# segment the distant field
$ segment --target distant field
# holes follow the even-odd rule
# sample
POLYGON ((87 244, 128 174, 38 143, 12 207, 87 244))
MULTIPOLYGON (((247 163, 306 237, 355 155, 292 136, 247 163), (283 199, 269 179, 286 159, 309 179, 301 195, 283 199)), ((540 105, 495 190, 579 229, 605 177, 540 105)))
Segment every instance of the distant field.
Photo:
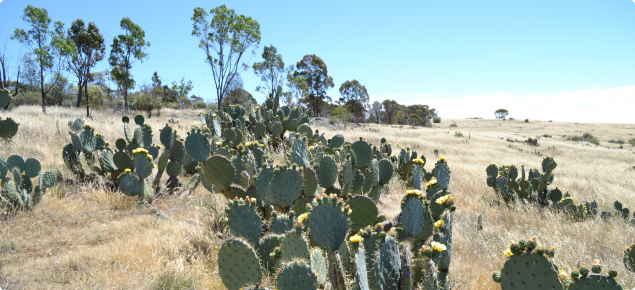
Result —
MULTIPOLYGON (((491 278, 491 273, 502 268, 504 258, 503 253, 510 241, 537 236, 539 244, 556 247, 555 263, 563 270, 569 271, 578 264, 588 265, 599 258, 605 267, 619 270, 618 280, 626 290, 635 287, 635 275, 624 268, 622 258, 623 249, 635 242, 635 228, 618 220, 605 223, 600 219, 579 223, 568 222, 563 216, 529 206, 508 207, 499 204, 495 192, 485 184, 485 167, 490 163, 523 165, 537 169, 544 157, 552 156, 558 164, 553 185, 570 193, 576 203, 596 200, 601 210, 611 210, 614 201, 618 200, 635 210, 635 155, 633 146, 608 143, 611 139, 632 140, 635 136, 635 125, 548 122, 544 121, 444 120, 435 128, 417 128, 377 125, 347 126, 347 130, 337 132, 325 127, 316 127, 329 138, 340 132, 349 140, 364 138, 376 144, 383 137, 393 144, 393 153, 401 146, 409 146, 427 158, 425 169, 431 170, 435 162, 434 149, 447 158, 452 174, 450 189, 456 200, 454 243, 450 273, 453 289, 501 289, 491 278), (588 132, 600 141, 600 146, 566 140, 566 136, 579 136, 588 132), (523 140, 539 137, 539 147, 505 140, 523 140), (483 232, 476 229, 476 217, 483 213, 483 232)), ((88 186, 76 186, 68 184, 49 191, 34 211, 0 216, 0 288, 5 289, 155 289, 160 281, 179 283, 181 289, 224 289, 217 273, 216 255, 223 233, 218 233, 220 217, 211 207, 222 210, 224 201, 199 187, 189 196, 160 198, 152 205, 170 216, 167 220, 157 219, 153 208, 138 205, 138 199, 88 186)), ((55 167, 71 178, 61 159, 62 147, 69 142, 67 121, 83 116, 83 110, 54 108, 45 116, 38 107, 22 107, 4 114, 20 122, 20 130, 12 143, 0 145, 0 158, 15 154, 38 158, 46 169, 55 167), (60 134, 55 124, 58 119, 60 124, 60 134)), ((158 130, 170 119, 178 120, 177 128, 184 131, 200 124, 196 111, 163 109, 160 116, 145 120, 155 129, 155 141, 158 142, 158 130)), ((86 120, 111 143, 123 135, 121 113, 95 112, 96 120, 86 120)), ((379 210, 390 218, 399 212, 398 205, 405 192, 404 185, 394 177, 389 194, 381 198, 379 210)), ((276 161, 282 163, 285 157, 278 154, 276 161)))

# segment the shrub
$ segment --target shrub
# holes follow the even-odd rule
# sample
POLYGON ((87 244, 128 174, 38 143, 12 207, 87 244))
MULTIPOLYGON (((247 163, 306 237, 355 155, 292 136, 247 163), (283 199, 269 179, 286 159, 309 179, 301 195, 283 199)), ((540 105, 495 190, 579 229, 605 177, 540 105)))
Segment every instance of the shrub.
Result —
POLYGON ((582 137, 580 136, 568 136, 567 139, 569 141, 576 141, 574 142, 582 141, 582 137))
POLYGON ((197 109, 205 109, 207 108, 207 104, 205 102, 201 101, 196 101, 195 103, 194 101, 193 107, 197 109))
POLYGON ((598 139, 596 138, 591 138, 587 139, 588 142, 596 145, 600 145, 600 143, 598 139))
POLYGON ((196 289, 195 281, 194 278, 188 276, 184 273, 175 272, 175 271, 166 270, 165 272, 160 274, 151 281, 149 289, 173 289, 177 290, 196 289))
POLYGON ((434 117, 433 118, 433 123, 441 123, 441 117, 436 116, 434 117))
POLYGON ((625 144, 625 141, 621 139, 617 140, 612 139, 607 142, 609 143, 624 144, 625 144))
POLYGON ((528 123, 530 121, 527 119, 525 119, 525 122, 528 123))
POLYGON ((456 131, 455 133, 455 137, 464 137, 463 133, 459 131, 456 131))
POLYGON ((629 143, 633 146, 635 146, 635 138, 634 138, 630 140, 629 139, 629 143))
POLYGON ((178 103, 172 102, 168 102, 164 104, 164 107, 174 109, 180 109, 180 105, 178 103))

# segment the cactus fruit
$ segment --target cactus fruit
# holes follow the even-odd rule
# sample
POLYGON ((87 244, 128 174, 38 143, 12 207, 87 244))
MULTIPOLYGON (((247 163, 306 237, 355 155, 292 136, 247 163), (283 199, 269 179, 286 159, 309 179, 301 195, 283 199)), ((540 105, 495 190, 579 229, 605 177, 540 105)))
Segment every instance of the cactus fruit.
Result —
POLYGON ((283 267, 277 277, 277 289, 282 290, 305 290, 317 289, 317 279, 316 274, 312 271, 310 266, 300 261, 294 261, 290 262, 283 267))
POLYGON ((258 259, 255 252, 247 243, 242 240, 233 238, 225 241, 218 253, 218 262, 219 274, 224 285, 230 290, 237 290, 245 286, 257 284, 261 282, 262 274, 262 270, 258 259))

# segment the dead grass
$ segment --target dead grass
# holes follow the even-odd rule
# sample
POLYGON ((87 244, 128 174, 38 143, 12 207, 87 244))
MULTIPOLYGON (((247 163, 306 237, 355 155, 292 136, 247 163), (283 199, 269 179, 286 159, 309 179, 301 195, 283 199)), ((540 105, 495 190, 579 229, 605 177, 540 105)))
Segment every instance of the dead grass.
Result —
MULTIPOLYGON (((615 199, 635 209, 635 170, 630 169, 635 163, 632 145, 625 145, 625 149, 614 149, 618 145, 606 143, 611 139, 631 140, 635 125, 605 124, 575 124, 565 123, 481 120, 443 120, 442 127, 412 129, 373 125, 342 131, 348 141, 363 137, 376 144, 382 136, 389 140, 397 152, 397 144, 410 146, 428 159, 425 169, 430 170, 436 158, 433 154, 435 148, 448 159, 452 172, 451 190, 457 199, 451 276, 454 289, 500 289, 491 279, 491 272, 501 268, 504 261, 502 253, 509 241, 537 235, 541 244, 557 247, 556 262, 565 271, 579 264, 588 265, 598 257, 607 267, 619 270, 618 280, 626 288, 635 286, 635 276, 626 270, 620 261, 624 247, 635 241, 635 229, 619 221, 605 223, 600 220, 572 224, 558 215, 531 207, 510 207, 498 205, 494 192, 485 185, 485 166, 490 163, 524 165, 537 168, 543 157, 552 155, 558 163, 554 185, 570 192, 576 202, 596 200, 601 209, 610 209, 615 199), (600 146, 566 140, 567 135, 581 135, 583 131, 591 133, 602 142, 600 146), (541 138, 537 148, 521 143, 506 143, 507 138, 522 140, 548 134, 553 138, 541 138), (476 231, 477 214, 483 214, 484 231, 476 231), (457 130, 463 133, 463 138, 454 137, 457 130), (534 149, 540 150, 543 156, 534 155, 534 149), (456 122, 457 128, 446 127, 456 122)), ((222 209, 224 202, 200 187, 188 197, 170 197, 157 200, 153 205, 170 216, 167 220, 158 219, 151 208, 138 205, 137 199, 89 186, 65 185, 49 191, 36 210, 0 217, 0 288, 9 289, 224 289, 217 273, 216 252, 224 233, 211 230, 221 228, 220 217, 210 206, 222 209)), ((0 157, 6 158, 12 154, 38 158, 45 168, 57 168, 70 177, 61 160, 61 149, 68 141, 67 122, 83 115, 81 110, 53 108, 54 114, 42 115, 38 107, 21 107, 3 115, 14 117, 20 124, 20 130, 12 143, 0 145, 0 157), (58 119, 60 124, 60 134, 55 124, 58 119)), ((108 111, 95 112, 95 120, 88 121, 112 143, 122 134, 121 114, 108 111)), ((176 127, 185 130, 199 122, 195 111, 179 111, 164 109, 161 116, 146 120, 158 131, 171 117, 179 121, 176 127)), ((395 216, 405 188, 403 183, 394 180, 391 185, 391 194, 381 197, 381 212, 390 217, 395 216)), ((338 132, 323 128, 317 128, 328 137, 338 132)), ((275 160, 283 163, 284 154, 276 153, 275 160)))

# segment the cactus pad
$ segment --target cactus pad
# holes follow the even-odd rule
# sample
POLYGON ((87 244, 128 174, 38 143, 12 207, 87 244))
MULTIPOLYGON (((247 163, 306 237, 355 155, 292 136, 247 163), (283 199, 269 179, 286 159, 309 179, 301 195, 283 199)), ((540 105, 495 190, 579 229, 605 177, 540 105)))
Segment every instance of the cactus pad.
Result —
POLYGON ((289 263, 283 267, 277 277, 277 289, 282 290, 313 290, 317 289, 317 278, 309 266, 304 263, 300 261, 295 261, 289 263))
POLYGON ((12 119, 8 117, 4 119, 4 120, 0 118, 0 138, 11 138, 16 135, 18 130, 19 124, 17 123, 12 119))
POLYGON ((182 163, 178 161, 170 161, 167 163, 166 170, 168 176, 173 177, 179 176, 182 172, 182 163))
POLYGON ((624 265, 629 271, 634 272, 635 272, 635 245, 630 245, 632 246, 627 247, 624 253, 623 261, 624 265))
POLYGON ((293 220, 291 219, 286 215, 278 215, 272 222, 270 228, 271 233, 278 234, 285 234, 293 229, 294 225, 293 220))
POLYGON ((310 255, 311 263, 311 267, 314 273, 316 274, 317 278, 317 282, 321 284, 326 282, 327 274, 326 263, 323 255, 321 251, 322 250, 316 248, 316 249, 312 250, 310 255))
POLYGON ((593 289, 616 290, 621 290, 623 289, 618 282, 611 278, 606 275, 598 274, 589 274, 591 275, 581 277, 576 281, 569 286, 568 290, 586 290, 593 289))
POLYGON ((260 217, 254 208, 253 208, 248 205, 239 205, 231 209, 228 218, 228 223, 232 236, 243 238, 252 245, 258 245, 261 232, 262 223, 260 217))
POLYGON ((300 139, 296 139, 293 144, 293 146, 292 153, 295 161, 298 165, 303 167, 306 166, 310 165, 309 162, 309 151, 307 146, 305 142, 300 139))
POLYGON ((368 142, 361 140, 359 140, 351 144, 351 150, 353 151, 353 155, 355 159, 355 168, 362 168, 366 167, 372 158, 372 148, 368 142))
POLYGON ((350 216, 351 222, 351 231, 355 232, 370 225, 373 225, 374 221, 377 219, 378 211, 377 207, 373 201, 369 198, 364 196, 359 195, 354 197, 348 201, 347 205, 349 205, 352 212, 350 216))
POLYGON ((255 252, 247 243, 239 239, 228 239, 223 245, 218 254, 218 270, 223 283, 229 290, 237 290, 245 286, 260 283, 262 276, 262 270, 255 252))
POLYGON ((309 226, 311 235, 321 247, 330 252, 338 249, 341 244, 345 240, 348 229, 348 220, 346 215, 342 211, 342 209, 331 203, 323 203, 314 207, 309 218, 309 226))
POLYGON ((299 232, 291 232, 285 236, 281 249, 281 258, 284 262, 288 261, 292 261, 298 259, 309 261, 310 257, 309 250, 307 243, 299 232))
POLYGON ((287 169, 274 172, 274 176, 270 183, 269 194, 273 200, 275 205, 282 206, 287 206, 291 205, 293 201, 299 197, 302 192, 303 186, 303 178, 301 173, 294 169, 289 168, 287 169))
POLYGON ((388 184, 388 183, 392 177, 394 169, 392 163, 387 159, 383 159, 379 161, 379 183, 380 185, 384 185, 388 184))
POLYGON ((277 264, 277 260, 271 256, 275 249, 281 246, 283 240, 283 236, 274 234, 269 234, 262 238, 259 242, 258 251, 258 255, 261 261, 261 264, 265 271, 269 275, 275 273, 275 269, 277 264))
POLYGON ((436 175, 439 186, 444 189, 447 189, 449 185, 450 179, 450 171, 446 163, 442 162, 437 165, 436 170, 436 175))
POLYGON ((228 189, 234 179, 235 172, 231 162, 226 158, 222 156, 216 155, 211 157, 204 163, 203 168, 204 175, 207 180, 216 187, 222 190, 228 189))
POLYGON ((130 173, 122 173, 119 177, 118 182, 119 180, 119 190, 123 192, 125 194, 129 196, 134 196, 140 193, 140 181, 138 177, 130 173))
POLYGON ((200 162, 204 162, 210 155, 210 145, 208 141, 205 136, 197 132, 195 132, 186 137, 185 143, 185 147, 188 154, 195 160, 200 162))
POLYGON ((399 289, 399 281, 401 265, 401 261, 399 251, 399 247, 397 242, 392 236, 386 236, 384 243, 380 246, 378 257, 378 266, 379 288, 383 290, 394 289, 399 289))
POLYGON ((316 173, 319 185, 324 188, 329 188, 333 187, 338 176, 338 167, 333 157, 329 155, 325 155, 322 160, 320 166, 316 168, 316 173))
POLYGON ((523 254, 521 255, 514 255, 507 259, 501 272, 501 278, 500 283, 502 290, 547 289, 563 289, 558 278, 558 273, 552 266, 548 259, 539 254, 523 254))
POLYGON ((260 172, 257 179, 256 184, 257 191, 259 196, 268 203, 272 204, 273 200, 269 192, 270 183, 273 178, 274 174, 274 169, 270 167, 268 168, 263 168, 260 172))
POLYGON ((422 203, 419 198, 410 198, 405 204, 403 208, 402 217, 402 222, 404 226, 404 230, 411 236, 415 236, 422 228, 426 218, 424 205, 422 203))
POLYGON ((152 173, 153 168, 153 164, 150 158, 150 157, 143 153, 136 153, 138 154, 134 154, 134 163, 135 171, 138 175, 140 179, 145 179, 149 177, 152 173))
POLYGON ((24 171, 25 163, 24 159, 21 156, 17 155, 12 155, 8 157, 7 162, 7 166, 9 171, 13 171, 13 169, 17 169, 21 174, 24 171))
POLYGON ((37 177, 40 173, 41 169, 41 165, 39 161, 33 158, 29 158, 25 160, 24 171, 25 175, 29 178, 33 178, 37 177))

